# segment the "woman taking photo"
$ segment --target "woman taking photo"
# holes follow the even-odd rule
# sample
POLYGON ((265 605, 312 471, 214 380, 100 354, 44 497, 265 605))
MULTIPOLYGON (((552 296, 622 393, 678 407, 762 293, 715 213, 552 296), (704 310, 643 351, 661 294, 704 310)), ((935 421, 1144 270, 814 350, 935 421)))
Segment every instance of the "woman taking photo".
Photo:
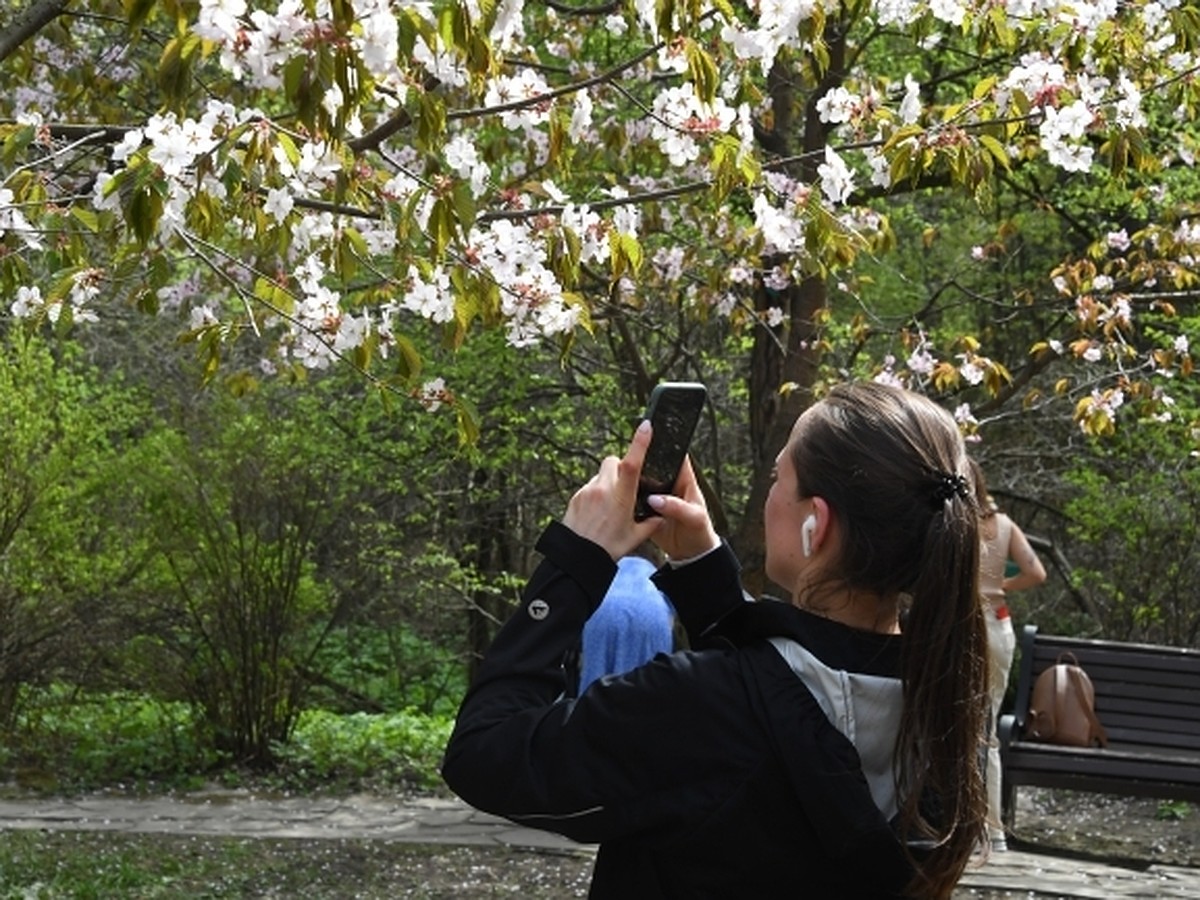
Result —
POLYGON ((464 701, 445 755, 443 775, 456 794, 480 809, 599 846, 589 897, 599 898, 948 897, 984 833, 985 804, 979 754, 986 716, 984 623, 977 592, 978 534, 964 445, 951 416, 922 396, 873 383, 837 386, 798 419, 776 463, 775 481, 764 507, 767 575, 790 592, 788 601, 746 601, 733 551, 716 535, 690 466, 685 465, 674 495, 651 498, 660 518, 634 521, 635 487, 651 433, 643 422, 623 459, 609 457, 537 543, 544 558, 525 590, 521 605, 498 635, 464 701), (662 656, 624 675, 600 679, 578 698, 566 697, 562 662, 612 579, 618 559, 649 537, 670 560, 654 577, 687 629, 690 649, 662 656))

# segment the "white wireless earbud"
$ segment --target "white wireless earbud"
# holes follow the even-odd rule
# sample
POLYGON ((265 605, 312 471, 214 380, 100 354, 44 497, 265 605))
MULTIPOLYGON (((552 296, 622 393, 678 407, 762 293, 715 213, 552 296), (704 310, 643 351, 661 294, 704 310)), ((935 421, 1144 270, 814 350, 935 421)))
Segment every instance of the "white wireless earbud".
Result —
POLYGON ((805 557, 811 557, 813 553, 813 548, 812 543, 817 524, 817 520, 814 514, 810 514, 803 522, 801 530, 801 535, 802 549, 805 557))

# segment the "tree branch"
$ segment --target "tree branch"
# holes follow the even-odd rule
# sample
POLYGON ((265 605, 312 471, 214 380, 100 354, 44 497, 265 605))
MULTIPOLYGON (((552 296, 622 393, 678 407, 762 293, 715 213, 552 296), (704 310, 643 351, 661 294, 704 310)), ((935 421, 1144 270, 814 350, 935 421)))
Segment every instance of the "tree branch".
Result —
POLYGON ((997 393, 995 397, 978 405, 973 411, 977 414, 986 414, 1001 408, 1014 396, 1032 381, 1035 376, 1047 368, 1058 359, 1059 353, 1047 347, 1040 351, 1036 357, 1023 367, 1020 373, 1004 388, 997 393))
MULTIPOLYGON (((471 119, 504 112, 517 110, 547 102, 560 96, 569 95, 614 78, 653 55, 664 45, 660 42, 629 60, 603 73, 541 94, 490 107, 480 107, 447 112, 446 120, 471 119)), ((401 109, 392 117, 382 123, 370 132, 348 142, 348 146, 356 152, 378 148, 386 139, 412 124, 412 119, 407 110, 401 109)), ((428 91, 436 88, 437 81, 426 82, 424 89, 428 91)))
POLYGON ((412 119, 408 111, 402 108, 394 115, 367 133, 348 142, 348 147, 356 153, 378 148, 382 143, 394 134, 412 124, 412 119))
POLYGON ((455 120, 477 118, 499 113, 518 110, 548 102, 562 96, 569 95, 599 84, 613 80, 618 76, 656 54, 664 46, 663 42, 659 42, 631 58, 598 75, 554 89, 538 95, 488 107, 478 107, 451 111, 446 114, 447 120, 455 120))
MULTIPOLYGON (((47 123, 45 126, 51 138, 68 140, 80 143, 115 143, 121 141, 127 132, 134 130, 136 126, 127 125, 82 124, 66 123, 47 123)), ((13 119, 0 119, 0 125, 17 125, 17 121, 13 119)))
POLYGON ((557 0, 544 0, 546 6, 555 11, 567 15, 599 15, 615 13, 620 9, 620 3, 616 0, 612 0, 599 6, 583 7, 575 7, 557 0))
POLYGON ((64 12, 72 0, 37 0, 22 11, 18 11, 15 20, 7 27, 0 31, 0 62, 2 62, 26 41, 64 12))

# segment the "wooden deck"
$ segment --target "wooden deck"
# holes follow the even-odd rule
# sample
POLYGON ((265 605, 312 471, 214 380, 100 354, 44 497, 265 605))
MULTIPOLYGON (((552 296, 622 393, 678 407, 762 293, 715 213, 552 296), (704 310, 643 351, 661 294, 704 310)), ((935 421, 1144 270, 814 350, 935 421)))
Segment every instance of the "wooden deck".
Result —
POLYGON ((1018 850, 994 853, 981 865, 970 865, 954 894, 955 900, 974 898, 1086 898, 1097 900, 1122 900, 1126 898, 1200 898, 1200 869, 1133 862, 1125 865, 1018 850))

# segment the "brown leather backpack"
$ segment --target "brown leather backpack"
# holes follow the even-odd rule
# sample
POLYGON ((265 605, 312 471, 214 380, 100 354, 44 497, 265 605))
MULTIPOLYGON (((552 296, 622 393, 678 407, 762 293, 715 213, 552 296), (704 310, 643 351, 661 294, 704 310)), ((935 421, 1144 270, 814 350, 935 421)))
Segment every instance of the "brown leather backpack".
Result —
POLYGON ((1026 731, 1030 739, 1063 745, 1084 747, 1107 746, 1107 734, 1094 712, 1094 687, 1088 675, 1078 664, 1073 654, 1066 652, 1059 655, 1057 663, 1044 669, 1035 681, 1031 699, 1026 731))

